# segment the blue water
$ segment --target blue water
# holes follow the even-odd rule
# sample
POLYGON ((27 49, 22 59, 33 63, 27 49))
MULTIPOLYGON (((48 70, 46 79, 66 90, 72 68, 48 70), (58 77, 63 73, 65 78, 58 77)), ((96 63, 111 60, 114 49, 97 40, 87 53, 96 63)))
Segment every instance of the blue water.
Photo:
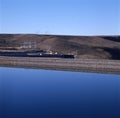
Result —
POLYGON ((6 68, 0 68, 0 118, 120 118, 120 75, 104 74, 83 73, 79 72, 68 72, 60 71, 38 70, 28 69, 6 68))

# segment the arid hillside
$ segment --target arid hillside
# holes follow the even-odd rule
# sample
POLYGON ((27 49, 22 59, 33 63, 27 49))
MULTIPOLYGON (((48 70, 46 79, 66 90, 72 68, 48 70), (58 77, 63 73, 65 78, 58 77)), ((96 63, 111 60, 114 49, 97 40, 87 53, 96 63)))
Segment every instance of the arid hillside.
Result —
POLYGON ((33 50, 37 51, 42 50, 46 50, 51 49, 49 50, 60 52, 58 53, 73 54, 77 54, 77 58, 92 59, 109 59, 120 60, 120 36, 71 36, 53 35, 45 35, 27 34, 0 34, 0 50, 1 52, 15 51, 29 51, 33 50))

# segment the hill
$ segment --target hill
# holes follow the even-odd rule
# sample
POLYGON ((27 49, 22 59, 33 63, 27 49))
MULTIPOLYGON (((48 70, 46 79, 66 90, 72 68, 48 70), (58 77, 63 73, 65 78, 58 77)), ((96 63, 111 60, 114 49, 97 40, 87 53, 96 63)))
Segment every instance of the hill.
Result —
POLYGON ((72 54, 76 54, 77 51, 77 58, 90 59, 109 59, 120 60, 120 36, 72 36, 54 35, 46 35, 28 34, 0 34, 0 51, 4 52, 9 51, 29 51, 33 50, 37 51, 42 50, 46 50, 51 49, 49 50, 56 51, 61 53, 72 54))

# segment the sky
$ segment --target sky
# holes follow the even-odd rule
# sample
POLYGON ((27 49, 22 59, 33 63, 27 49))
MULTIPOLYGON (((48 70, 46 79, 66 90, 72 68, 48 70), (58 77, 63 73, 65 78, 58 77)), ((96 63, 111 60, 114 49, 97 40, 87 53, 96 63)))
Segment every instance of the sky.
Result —
POLYGON ((25 33, 46 34, 50 34, 69 35, 120 35, 120 0, 0 0, 0 33, 25 33))

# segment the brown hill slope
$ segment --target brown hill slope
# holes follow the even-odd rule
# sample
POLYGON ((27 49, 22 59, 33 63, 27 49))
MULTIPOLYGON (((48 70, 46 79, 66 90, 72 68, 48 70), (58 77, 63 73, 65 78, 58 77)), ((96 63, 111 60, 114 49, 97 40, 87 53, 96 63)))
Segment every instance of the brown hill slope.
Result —
POLYGON ((60 52, 61 53, 70 53, 75 54, 77 51, 77 58, 96 59, 116 59, 120 60, 120 36, 69 36, 51 35, 44 35, 26 34, 0 34, 0 51, 19 51, 40 50, 46 50, 50 48, 51 50, 60 52))

